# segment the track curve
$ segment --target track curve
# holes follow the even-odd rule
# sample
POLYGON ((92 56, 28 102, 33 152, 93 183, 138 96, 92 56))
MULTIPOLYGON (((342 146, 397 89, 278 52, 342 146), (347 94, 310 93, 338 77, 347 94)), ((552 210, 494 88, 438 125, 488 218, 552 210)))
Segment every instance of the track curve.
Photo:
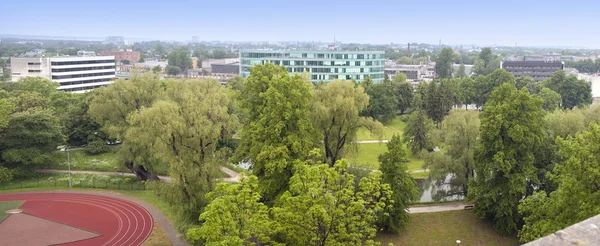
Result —
POLYGON ((75 193, 45 192, 41 193, 0 194, 0 201, 22 200, 26 201, 20 207, 24 213, 57 222, 100 234, 98 237, 62 244, 71 246, 80 245, 140 245, 149 237, 152 232, 154 224, 151 214, 143 207, 135 203, 120 199, 106 196, 75 193))

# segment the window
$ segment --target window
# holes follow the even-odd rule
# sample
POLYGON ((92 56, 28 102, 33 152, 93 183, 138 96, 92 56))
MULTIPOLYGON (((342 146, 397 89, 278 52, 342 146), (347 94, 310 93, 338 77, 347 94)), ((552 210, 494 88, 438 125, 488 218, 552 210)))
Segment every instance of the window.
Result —
POLYGON ((296 60, 295 62, 294 60, 294 65, 299 66, 303 66, 304 65, 304 61, 302 61, 296 60))
POLYGON ((346 73, 346 68, 342 68, 342 73, 346 73))
POLYGON ((290 61, 285 60, 284 62, 283 60, 283 65, 285 66, 289 66, 290 65, 290 61))
POLYGON ((351 79, 350 75, 346 75, 346 80, 351 80, 351 79))
POLYGON ((42 71, 40 70, 29 70, 27 71, 31 73, 38 72, 38 73, 42 71))
POLYGON ((348 54, 344 54, 344 59, 348 59, 348 54))
POLYGON ((350 66, 350 61, 346 61, 346 66, 350 66))
POLYGON ((364 54, 358 54, 357 57, 357 59, 364 59, 364 54))
POLYGON ((355 76, 356 80, 360 80, 360 75, 357 75, 355 76))
POLYGON ((311 79, 313 80, 317 80, 318 79, 317 75, 311 75, 311 79))
POLYGON ((372 66, 373 64, 373 62, 371 61, 366 61, 366 66, 372 66))
POLYGON ((39 62, 28 62, 28 65, 41 65, 41 63, 39 62))
POLYGON ((364 73, 364 68, 360 68, 360 73, 364 73))
POLYGON ((302 53, 302 58, 307 58, 307 53, 302 53))
POLYGON ((330 64, 332 66, 334 66, 334 61, 331 61, 330 64))
POLYGON ((361 62, 360 61, 356 61, 355 64, 355 66, 360 66, 361 64, 361 62))
POLYGON ((336 68, 334 69, 335 73, 338 73, 338 68, 336 68))
POLYGON ((324 58, 325 57, 324 54, 317 54, 317 58, 324 58))
POLYGON ((343 59, 343 55, 341 54, 335 54, 335 59, 343 59))

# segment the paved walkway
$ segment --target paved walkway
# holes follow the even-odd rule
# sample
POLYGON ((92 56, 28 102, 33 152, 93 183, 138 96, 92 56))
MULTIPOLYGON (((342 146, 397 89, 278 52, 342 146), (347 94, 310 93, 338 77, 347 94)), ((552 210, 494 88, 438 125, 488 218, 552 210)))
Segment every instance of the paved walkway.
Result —
POLYGON ((435 205, 423 205, 413 206, 409 207, 409 213, 421 213, 440 212, 447 211, 460 210, 464 210, 466 205, 467 206, 472 206, 472 204, 461 202, 452 202, 454 203, 450 203, 435 205))
POLYGON ((145 208, 152 216, 154 220, 162 229, 173 244, 175 246, 184 246, 189 245, 182 239, 184 235, 178 233, 174 227, 162 212, 157 208, 151 204, 139 199, 133 197, 118 193, 110 191, 84 191, 62 190, 54 190, 50 191, 46 191, 12 192, 3 192, 3 194, 10 193, 46 193, 44 192, 53 193, 57 192, 72 193, 88 194, 101 195, 111 197, 118 198, 130 201, 138 204, 145 208))
MULTIPOLYGON (((111 175, 132 176, 136 176, 135 174, 128 172, 109 172, 93 171, 89 171, 71 170, 70 172, 74 174, 86 174, 107 175, 111 175)), ((226 167, 220 166, 220 170, 224 172, 230 176, 229 178, 218 179, 227 182, 233 182, 235 183, 239 182, 240 175, 236 172, 226 167)), ((34 171, 41 173, 69 173, 69 170, 46 169, 37 169, 34 171)), ((173 182, 169 176, 158 176, 160 180, 167 182, 173 182)))
POLYGON ((356 140, 358 141, 353 141, 353 143, 361 144, 368 143, 387 143, 390 141, 388 140, 356 140))

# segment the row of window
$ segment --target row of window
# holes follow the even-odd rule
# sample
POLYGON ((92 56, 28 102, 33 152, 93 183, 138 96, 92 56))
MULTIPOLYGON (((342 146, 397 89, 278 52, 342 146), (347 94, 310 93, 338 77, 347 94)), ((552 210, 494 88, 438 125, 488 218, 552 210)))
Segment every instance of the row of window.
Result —
POLYGON ((29 73, 38 73, 42 71, 38 69, 39 70, 32 69, 34 70, 28 70, 29 73))
MULTIPOLYGON (((380 66, 384 65, 384 61, 367 61, 363 62, 359 61, 354 61, 354 64, 350 61, 346 61, 341 63, 338 61, 293 61, 293 63, 288 60, 263 60, 259 62, 263 65, 266 63, 271 63, 275 65, 292 66, 347 66, 351 66, 351 64, 355 66, 380 66)), ((244 58, 241 63, 244 65, 253 65, 251 61, 244 58)))
POLYGON ((77 91, 82 91, 95 89, 100 87, 104 87, 107 85, 99 85, 97 86, 91 86, 75 88, 66 89, 62 89, 62 91, 70 92, 77 91))
POLYGON ((81 71, 96 70, 111 69, 115 69, 115 66, 101 66, 99 67, 91 67, 73 68, 68 68, 56 69, 52 69, 52 72, 68 72, 81 71))
POLYGON ((63 86, 71 85, 86 84, 93 83, 104 82, 108 82, 112 80, 110 79, 96 79, 94 80, 77 81, 69 82, 61 82, 60 85, 63 86))
MULTIPOLYGON (((339 75, 311 75, 311 80, 332 80, 340 78, 337 76, 339 75)), ((349 80, 353 79, 358 80, 364 79, 370 76, 366 75, 353 75, 355 76, 350 75, 346 75, 344 78, 345 80, 349 80)), ((371 75, 371 78, 374 79, 380 79, 384 77, 380 75, 379 75, 371 75)))
POLYGON ((115 63, 115 60, 91 60, 87 61, 73 61, 55 62, 51 62, 51 65, 76 65, 89 64, 108 63, 115 63))
POLYGON ((83 74, 70 75, 58 76, 52 76, 52 78, 53 80, 62 79, 79 78, 88 77, 103 76, 110 75, 115 75, 115 72, 103 72, 105 73, 101 73, 83 74))
POLYGON ((336 59, 384 59, 384 54, 347 54, 315 53, 302 53, 300 57, 298 54, 282 53, 268 53, 246 52, 242 52, 241 55, 242 58, 295 58, 293 57, 299 58, 303 58, 336 59))
POLYGON ((28 62, 28 65, 41 65, 41 63, 39 62, 28 62))

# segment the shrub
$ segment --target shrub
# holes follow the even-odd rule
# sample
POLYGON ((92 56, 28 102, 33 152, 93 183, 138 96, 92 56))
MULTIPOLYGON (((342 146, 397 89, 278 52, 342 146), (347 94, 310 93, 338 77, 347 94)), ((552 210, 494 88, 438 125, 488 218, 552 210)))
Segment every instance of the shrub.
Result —
POLYGON ((92 141, 94 142, 90 142, 86 148, 84 150, 85 154, 90 155, 96 155, 104 153, 110 152, 111 148, 102 141, 92 141))

